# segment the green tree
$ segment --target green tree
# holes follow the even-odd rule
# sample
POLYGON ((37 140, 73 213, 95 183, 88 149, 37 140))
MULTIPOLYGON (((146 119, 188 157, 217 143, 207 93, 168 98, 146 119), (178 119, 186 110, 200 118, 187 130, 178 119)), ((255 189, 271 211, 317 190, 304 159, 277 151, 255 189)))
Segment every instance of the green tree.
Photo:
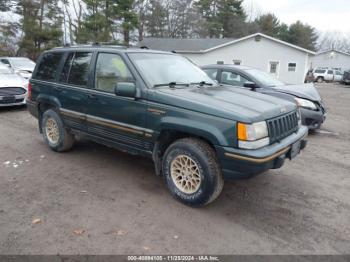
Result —
POLYGON ((135 29, 138 25, 138 17, 134 9, 134 0, 118 0, 117 3, 117 9, 118 19, 121 21, 124 40, 125 45, 129 45, 130 39, 130 32, 135 29))
POLYGON ((0 56, 15 56, 18 48, 17 43, 17 37, 16 35, 18 31, 18 24, 16 23, 4 22, 0 22, 0 56))
POLYGON ((86 6, 85 14, 83 15, 83 19, 81 23, 81 30, 77 31, 76 40, 77 43, 98 42, 109 42, 112 38, 112 27, 116 1, 108 0, 83 0, 86 6))
POLYGON ((246 25, 245 21, 246 19, 246 15, 242 6, 243 0, 223 0, 219 1, 218 8, 218 20, 222 28, 222 37, 241 37, 247 33, 243 32, 246 30, 246 25))
POLYGON ((209 37, 234 37, 241 36, 241 34, 244 34, 244 29, 246 16, 242 4, 243 0, 200 0, 195 3, 200 13, 206 21, 208 29, 209 37))
POLYGON ((150 0, 146 7, 145 11, 144 20, 144 25, 146 28, 148 36, 149 35, 153 37, 164 37, 166 36, 166 32, 167 14, 166 8, 163 6, 159 0, 150 0))
POLYGON ((63 21, 60 9, 56 0, 19 0, 16 5, 16 13, 21 16, 18 26, 22 31, 23 36, 19 43, 19 53, 23 55, 27 55, 34 60, 43 50, 48 49, 61 44, 62 42, 62 23, 63 21))
POLYGON ((293 44, 304 48, 310 50, 315 51, 318 37, 314 28, 310 26, 299 21, 298 21, 293 24, 290 25, 289 30, 289 42, 293 44))
POLYGON ((270 13, 266 14, 265 14, 257 18, 255 21, 259 28, 259 31, 264 34, 274 37, 278 37, 280 30, 280 24, 279 20, 274 14, 270 13))
POLYGON ((278 34, 277 33, 277 38, 281 39, 280 40, 288 42, 289 40, 289 28, 287 24, 283 23, 281 23, 279 27, 278 34))

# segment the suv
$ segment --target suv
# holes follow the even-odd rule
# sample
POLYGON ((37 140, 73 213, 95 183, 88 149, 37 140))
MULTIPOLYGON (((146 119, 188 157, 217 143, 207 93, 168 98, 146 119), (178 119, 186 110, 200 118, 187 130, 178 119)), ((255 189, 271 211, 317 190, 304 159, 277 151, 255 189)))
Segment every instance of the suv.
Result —
POLYGON ((348 85, 346 84, 350 84, 350 70, 347 70, 346 72, 345 70, 342 78, 342 82, 341 80, 342 83, 348 85))
POLYGON ((313 72, 313 77, 316 82, 321 83, 325 81, 328 82, 334 81, 335 82, 340 82, 342 78, 342 73, 338 70, 334 69, 320 68, 316 68, 313 72))
POLYGON ((156 174, 164 176, 169 190, 176 199, 191 206, 203 206, 218 197, 223 187, 223 178, 239 178, 250 177, 270 169, 281 167, 286 158, 293 159, 306 145, 307 128, 301 125, 300 116, 295 104, 273 97, 236 88, 221 86, 211 79, 199 68, 182 56, 173 53, 124 47, 92 45, 88 46, 56 48, 43 53, 39 59, 29 86, 28 108, 31 114, 38 118, 39 128, 47 144, 52 150, 60 152, 68 150, 73 146, 76 136, 83 135, 92 140, 130 153, 142 155, 150 158, 154 161, 156 174))

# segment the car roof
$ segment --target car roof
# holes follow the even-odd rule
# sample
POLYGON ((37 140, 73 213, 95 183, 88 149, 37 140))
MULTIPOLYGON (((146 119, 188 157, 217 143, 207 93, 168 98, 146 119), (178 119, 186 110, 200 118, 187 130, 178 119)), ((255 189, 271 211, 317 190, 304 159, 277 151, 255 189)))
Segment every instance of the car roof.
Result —
POLYGON ((209 65, 201 66, 201 68, 209 68, 224 69, 244 70, 242 71, 246 70, 253 69, 253 67, 244 66, 240 65, 226 64, 213 64, 209 65))
POLYGON ((114 45, 104 45, 94 44, 92 45, 82 45, 70 46, 56 47, 50 50, 49 50, 45 52, 60 51, 64 52, 71 51, 94 51, 96 50, 109 52, 112 51, 117 51, 127 53, 151 53, 170 54, 174 54, 173 52, 169 52, 156 50, 142 48, 136 47, 130 47, 114 45))

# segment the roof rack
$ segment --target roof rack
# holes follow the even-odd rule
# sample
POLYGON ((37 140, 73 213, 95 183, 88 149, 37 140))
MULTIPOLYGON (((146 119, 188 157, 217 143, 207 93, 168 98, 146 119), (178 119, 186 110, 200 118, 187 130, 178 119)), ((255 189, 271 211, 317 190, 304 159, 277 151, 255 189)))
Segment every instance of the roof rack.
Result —
MULTIPOLYGON (((74 44, 66 43, 62 46, 58 47, 54 47, 53 49, 58 49, 70 47, 74 48, 95 47, 103 47, 118 48, 123 49, 132 48, 149 49, 149 47, 145 46, 130 45, 126 45, 118 44, 111 42, 90 42, 92 43, 82 44, 74 44)), ((173 51, 174 53, 177 51, 173 51)))

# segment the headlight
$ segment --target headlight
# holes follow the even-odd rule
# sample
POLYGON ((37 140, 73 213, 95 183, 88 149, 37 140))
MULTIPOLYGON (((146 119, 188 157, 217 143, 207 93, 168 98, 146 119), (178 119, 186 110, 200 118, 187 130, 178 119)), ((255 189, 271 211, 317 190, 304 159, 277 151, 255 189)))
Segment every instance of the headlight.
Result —
POLYGON ((301 107, 310 109, 315 110, 317 109, 316 105, 311 101, 304 99, 299 98, 295 98, 295 100, 298 106, 301 107))
POLYGON ((267 123, 264 121, 256 123, 250 124, 238 123, 237 125, 237 129, 238 145, 240 148, 251 149, 255 149, 260 148, 269 144, 270 141, 268 135, 267 123))

